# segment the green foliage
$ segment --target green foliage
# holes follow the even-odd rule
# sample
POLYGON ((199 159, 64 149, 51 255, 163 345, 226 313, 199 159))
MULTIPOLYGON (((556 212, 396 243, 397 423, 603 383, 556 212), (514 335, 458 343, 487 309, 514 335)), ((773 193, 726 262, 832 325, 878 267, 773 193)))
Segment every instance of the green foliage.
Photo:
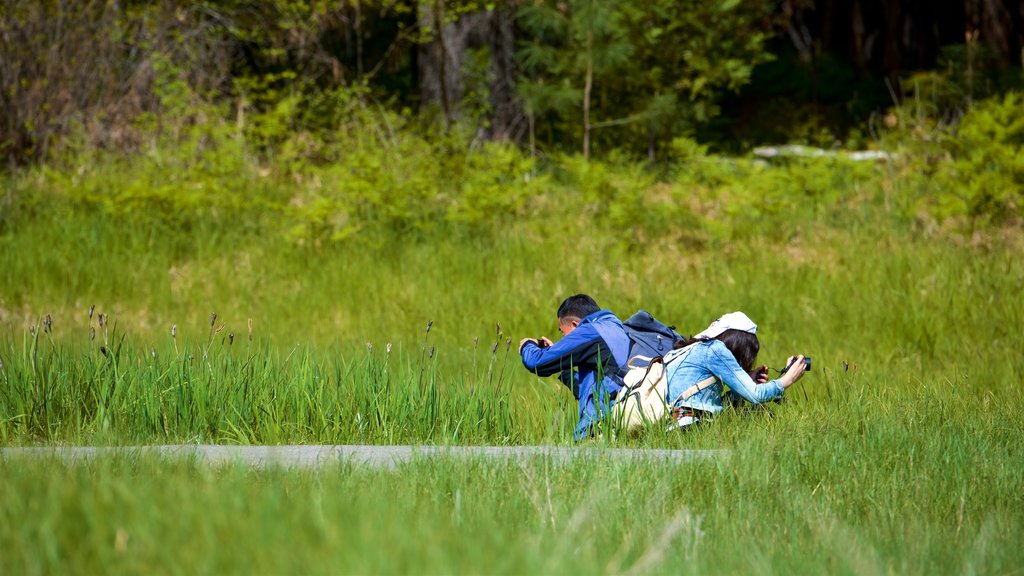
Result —
POLYGON ((627 40, 621 13, 622 2, 596 2, 592 0, 576 0, 568 2, 543 2, 527 3, 519 10, 518 20, 531 38, 523 43, 518 55, 527 74, 519 78, 519 95, 524 101, 524 110, 530 115, 531 142, 535 141, 534 126, 538 118, 560 121, 559 130, 566 130, 575 137, 588 129, 583 110, 574 110, 576 105, 591 106, 589 90, 596 86, 600 91, 611 77, 624 72, 634 48, 627 40))
POLYGON ((628 2, 580 2, 528 2, 519 9, 518 19, 525 32, 518 55, 524 71, 518 88, 527 112, 535 117, 550 147, 569 137, 575 139, 580 133, 581 113, 578 108, 585 87, 588 64, 592 65, 595 96, 593 128, 600 130, 596 136, 610 148, 645 151, 652 155, 674 135, 691 133, 697 124, 708 121, 719 112, 716 103, 722 91, 734 91, 747 82, 755 65, 771 57, 762 49, 767 37, 759 28, 768 8, 760 3, 682 3, 665 0, 639 4, 628 2), (542 129, 546 123, 551 129, 547 136, 542 129))
MULTIPOLYGON (((0 125, 0 152, 11 166, 53 161, 82 147, 132 153, 151 146, 154 133, 179 135, 197 125, 231 123, 252 154, 266 158, 323 162, 320 146, 364 107, 374 115, 406 116, 415 108, 424 126, 435 124, 443 110, 445 128, 529 143, 532 154, 577 152, 581 138, 601 158, 624 152, 657 161, 669 156, 673 138, 697 134, 720 149, 738 152, 769 139, 831 146, 837 139, 860 143, 854 121, 938 78, 942 84, 924 105, 948 121, 977 101, 1020 88, 1022 80, 1009 47, 971 31, 963 44, 940 45, 934 69, 889 86, 866 71, 872 63, 838 56, 841 33, 798 39, 788 34, 811 34, 800 20, 812 7, 765 1, 586 0, 500 1, 372 0, 325 2, 320 0, 132 2, 2 2, 0 27, 0 98, 6 113, 0 125), (431 105, 435 84, 449 93, 440 109, 431 105), (439 49, 448 64, 429 67, 439 49), (752 82, 758 86, 734 99, 731 95, 752 82)), ((899 15, 874 8, 856 8, 868 29, 899 15)), ((823 32, 837 23, 845 8, 814 17, 823 32)), ((885 48, 860 55, 870 61, 896 47, 892 35, 881 35, 885 48)), ((914 27, 930 20, 904 15, 914 27)), ((898 73, 885 57, 886 74, 898 73)))
POLYGON ((462 183, 449 202, 446 216, 449 221, 470 223, 480 227, 491 226, 495 222, 507 222, 509 218, 526 213, 528 201, 543 193, 547 186, 547 176, 535 172, 535 161, 525 156, 516 148, 495 143, 485 143, 479 151, 466 157, 465 161, 446 167, 446 174, 440 178, 454 178, 462 183))
POLYGON ((962 116, 951 122, 943 113, 943 107, 934 103, 943 101, 942 86, 949 86, 939 78, 931 78, 938 95, 932 100, 925 91, 919 99, 893 111, 887 119, 894 126, 888 137, 901 148, 897 168, 906 173, 906 186, 915 192, 916 202, 910 207, 940 222, 949 222, 958 228, 981 229, 1021 220, 1024 199, 1024 123, 1020 120, 1024 111, 1024 97, 1015 92, 973 104, 962 116))
POLYGON ((465 124, 478 129, 489 127, 489 117, 492 111, 490 87, 494 74, 491 68, 491 50, 485 46, 480 48, 468 50, 462 68, 464 91, 459 108, 466 117, 465 124))
POLYGON ((681 202, 678 196, 679 190, 668 184, 659 182, 639 164, 621 158, 611 162, 589 162, 579 157, 564 157, 559 163, 561 177, 569 188, 576 191, 575 202, 594 223, 609 234, 612 245, 627 252, 655 250, 674 240, 680 231, 687 237, 692 237, 692 231, 687 230, 688 226, 698 220, 685 202, 681 202))
MULTIPOLYGON (((569 212, 584 214, 618 233, 621 247, 651 249, 651 241, 697 243, 734 239, 762 233, 784 238, 790 233, 774 223, 788 214, 844 219, 842 200, 854 197, 878 208, 984 228, 1015 222, 1020 217, 1021 98, 1015 94, 975 104, 954 126, 909 106, 896 110, 884 120, 895 127, 886 137, 895 159, 884 163, 857 161, 840 152, 803 149, 802 154, 765 161, 709 155, 707 147, 687 138, 675 138, 670 153, 671 164, 656 173, 621 154, 600 162, 564 155, 549 157, 542 168, 534 158, 512 145, 469 143, 473 135, 456 129, 445 134, 424 131, 411 113, 397 114, 369 103, 364 88, 298 92, 262 114, 254 111, 239 123, 211 121, 222 112, 199 103, 188 106, 195 122, 160 125, 154 117, 149 147, 135 157, 71 148, 58 161, 14 176, 6 202, 39 211, 44 205, 97 208, 107 214, 190 226, 266 219, 276 223, 271 233, 294 244, 316 247, 350 242, 380 244, 397 232, 416 242, 444 233, 489 233, 511 219, 569 212)), ((167 99, 194 103, 188 92, 173 92, 167 99)))
POLYGON ((1024 96, 1010 92, 1004 98, 984 102, 971 108, 964 117, 957 133, 945 139, 945 147, 954 160, 942 164, 936 175, 936 184, 938 188, 937 209, 938 216, 967 215, 975 225, 990 221, 1001 223, 1011 219, 1019 219, 1024 213, 1024 96))
MULTIPOLYGON (((237 124, 215 121, 217 110, 209 106, 189 106, 189 114, 205 120, 162 128, 156 116, 147 120, 154 135, 148 148, 132 157, 84 149, 69 150, 56 162, 27 171, 16 187, 26 203, 39 206, 53 202, 71 207, 95 207, 110 215, 178 223, 215 222, 269 218, 282 222, 281 234, 297 243, 319 245, 361 237, 371 241, 398 231, 416 234, 448 226, 474 228, 493 225, 524 210, 528 199, 542 192, 546 178, 536 171, 535 161, 513 146, 485 143, 467 151, 467 137, 456 131, 446 135, 420 136, 410 114, 400 115, 367 104, 360 89, 301 93, 281 99, 264 113, 252 113, 237 124)), ((182 103, 192 100, 187 92, 171 91, 167 98, 182 103)))
POLYGON ((400 132, 392 139, 364 141, 352 139, 337 143, 339 154, 334 162, 321 168, 304 171, 299 177, 308 183, 292 199, 285 213, 295 222, 291 230, 292 238, 319 242, 344 240, 360 232, 368 232, 371 237, 389 237, 394 232, 418 234, 456 227, 489 227, 519 213, 524 207, 526 200, 540 192, 545 178, 534 175, 534 162, 514 147, 490 143, 468 153, 461 152, 457 134, 437 142, 400 132), (437 154, 438 146, 449 148, 450 153, 437 154))
POLYGON ((679 243, 689 247, 702 246, 708 243, 766 237, 783 241, 800 232, 779 224, 791 218, 807 221, 819 218, 826 221, 845 220, 851 217, 842 202, 861 195, 863 190, 880 189, 888 176, 881 166, 836 155, 782 160, 773 165, 757 160, 709 155, 705 147, 688 138, 677 138, 672 145, 673 165, 665 174, 656 175, 635 162, 620 158, 605 162, 586 161, 578 157, 562 157, 557 162, 559 178, 576 193, 573 201, 613 234, 620 247, 630 250, 656 250, 679 243))

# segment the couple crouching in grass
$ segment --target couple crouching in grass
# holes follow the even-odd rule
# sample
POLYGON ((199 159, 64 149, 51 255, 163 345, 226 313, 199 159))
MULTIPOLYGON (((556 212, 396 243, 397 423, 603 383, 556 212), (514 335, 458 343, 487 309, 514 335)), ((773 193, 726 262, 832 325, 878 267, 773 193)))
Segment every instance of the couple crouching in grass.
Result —
MULTIPOLYGON (((685 428, 722 411, 724 388, 729 387, 731 398, 739 397, 753 404, 759 404, 781 398, 787 388, 800 379, 808 365, 802 356, 789 357, 788 367, 777 379, 769 380, 767 366, 754 367, 760 344, 756 335, 757 327, 743 312, 732 312, 715 321, 705 330, 689 339, 675 338, 674 351, 664 355, 664 397, 673 427, 685 428)), ((636 338, 631 338, 622 322, 610 311, 601 309, 590 295, 576 294, 563 301, 557 311, 558 329, 564 337, 555 343, 547 338, 524 338, 518 347, 525 368, 543 377, 557 374, 578 400, 578 423, 573 434, 576 440, 587 438, 596 432, 595 427, 605 414, 610 414, 617 398, 625 397, 626 388, 623 378, 639 356, 636 338)))

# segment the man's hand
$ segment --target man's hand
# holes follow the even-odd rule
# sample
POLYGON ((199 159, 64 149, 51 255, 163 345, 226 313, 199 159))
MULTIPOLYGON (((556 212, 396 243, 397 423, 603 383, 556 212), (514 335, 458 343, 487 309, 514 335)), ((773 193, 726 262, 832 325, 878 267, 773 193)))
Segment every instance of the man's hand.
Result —
POLYGON ((769 369, 767 365, 763 365, 753 370, 750 374, 751 379, 757 384, 766 384, 769 380, 769 369))
POLYGON ((523 347, 529 342, 533 342, 532 343, 539 346, 538 340, 533 338, 525 338, 520 341, 519 348, 518 348, 520 355, 522 352, 523 347))
POLYGON ((519 351, 521 355, 522 350, 526 343, 531 342, 541 348, 545 348, 553 345, 552 341, 546 337, 542 337, 538 339, 530 338, 526 338, 522 339, 519 345, 519 351))

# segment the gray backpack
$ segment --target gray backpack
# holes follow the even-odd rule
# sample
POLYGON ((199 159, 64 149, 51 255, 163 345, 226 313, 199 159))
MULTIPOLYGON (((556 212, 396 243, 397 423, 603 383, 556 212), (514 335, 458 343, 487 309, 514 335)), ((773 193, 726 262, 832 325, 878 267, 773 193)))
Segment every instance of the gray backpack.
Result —
POLYGON ((684 340, 684 337, 677 333, 674 326, 667 325, 654 318, 650 313, 644 310, 640 310, 623 323, 623 327, 630 341, 630 346, 628 357, 632 359, 639 356, 649 359, 663 356, 672 350, 676 342, 684 340))

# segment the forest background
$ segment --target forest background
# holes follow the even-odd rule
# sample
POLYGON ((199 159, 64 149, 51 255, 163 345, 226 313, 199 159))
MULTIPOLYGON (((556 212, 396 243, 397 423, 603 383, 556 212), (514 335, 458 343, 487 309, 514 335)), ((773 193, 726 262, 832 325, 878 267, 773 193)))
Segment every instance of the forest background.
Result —
POLYGON ((1009 0, 543 1, 0 1, 0 570, 6 573, 569 573, 1016 573, 1024 560, 1024 409, 1022 208, 1024 204, 1024 3, 1009 0), (742 309, 759 323, 760 360, 778 370, 790 353, 810 354, 815 366, 777 405, 723 412, 712 424, 679 434, 654 424, 634 438, 605 433, 572 461, 437 458, 377 471, 349 462, 312 471, 158 460, 135 455, 68 462, 12 456, 13 446, 180 444, 322 444, 553 445, 570 443, 577 403, 560 384, 522 371, 513 345, 524 336, 554 335, 554 310, 565 295, 583 290, 623 317, 642 307, 690 335, 724 312, 742 309), (604 447, 714 449, 719 456, 687 463, 617 460, 604 447))
MULTIPOLYGON (((51 158, 69 143, 122 151, 139 150, 154 132, 230 121, 258 153, 325 139, 351 120, 357 107, 414 119, 420 128, 460 129, 470 141, 516 142, 536 152, 624 152, 655 161, 668 156, 673 137, 691 136, 719 151, 740 152, 762 143, 799 141, 829 147, 837 144, 864 145, 893 122, 878 115, 915 97, 930 104, 928 112, 952 119, 972 102, 1021 87, 1022 11, 1019 3, 997 0, 944 0, 937 3, 785 0, 740 2, 519 1, 486 3, 465 1, 215 2, 6 2, 2 7, 0 40, 3 123, 0 127, 0 149, 9 166, 51 158)), ((292 152, 317 160, 316 150, 300 148, 292 152)))
MULTIPOLYGON (((976 103, 1009 96, 993 114, 1015 114, 1020 103, 1023 7, 1012 2, 773 2, 363 2, 7 2, 2 5, 0 59, 0 149, 7 177, 19 180, 36 166, 76 174, 76 186, 57 195, 76 204, 183 218, 212 205, 231 212, 247 204, 246 193, 186 191, 149 182, 142 191, 122 180, 117 190, 92 191, 89 167, 134 156, 130 171, 146 181, 145 169, 214 177, 258 173, 261 178, 303 178, 323 169, 327 189, 292 197, 288 211, 263 194, 269 204, 289 213, 294 240, 338 241, 380 220, 387 226, 422 228, 427 220, 474 221, 516 211, 530 192, 484 189, 509 176, 482 170, 485 147, 532 174, 593 156, 608 162, 644 162, 652 173, 709 153, 742 155, 763 144, 794 143, 837 149, 910 147, 901 164, 912 174, 942 173, 945 158, 985 166, 984 149, 966 160, 960 122, 976 103), (423 189, 433 165, 456 171, 472 164, 478 183, 440 194, 423 189), (387 151, 397 152, 405 166, 378 173, 387 151), (360 182, 337 182, 344 173, 360 182)), ((1018 216, 1020 194, 1011 181, 955 193, 922 181, 932 215, 1005 220, 1018 216)), ((1016 142, 1015 126, 976 123, 981 143, 1016 142)), ((4 219, 31 204, 14 183, 4 195, 4 219)))

